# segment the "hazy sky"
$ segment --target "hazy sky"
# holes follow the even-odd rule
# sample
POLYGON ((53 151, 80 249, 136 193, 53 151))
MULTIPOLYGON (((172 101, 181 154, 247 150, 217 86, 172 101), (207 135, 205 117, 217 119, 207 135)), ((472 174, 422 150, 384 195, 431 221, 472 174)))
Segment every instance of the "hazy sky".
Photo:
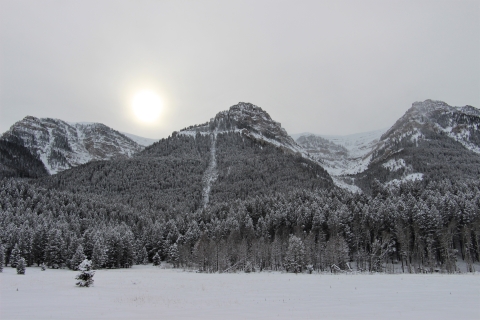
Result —
POLYGON ((291 134, 306 131, 325 134, 347 134, 389 127, 416 101, 428 99, 442 100, 451 105, 472 105, 480 108, 480 1, 404 1, 230 1, 44 1, 0 1, 0 132, 4 132, 15 122, 27 115, 58 118, 69 121, 101 122, 118 130, 152 138, 162 138, 183 127, 207 121, 217 113, 241 101, 253 103, 263 108, 291 134), (131 101, 134 94, 145 89, 156 92, 164 102, 159 122, 148 124, 138 121, 132 114, 131 101))

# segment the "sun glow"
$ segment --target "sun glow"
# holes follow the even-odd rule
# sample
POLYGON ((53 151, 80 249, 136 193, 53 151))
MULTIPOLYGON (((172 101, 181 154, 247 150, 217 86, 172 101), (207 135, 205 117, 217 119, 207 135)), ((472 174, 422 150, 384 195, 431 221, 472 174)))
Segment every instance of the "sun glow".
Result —
POLYGON ((162 102, 159 96, 153 92, 147 90, 136 93, 132 100, 132 105, 133 111, 136 117, 140 120, 144 122, 153 122, 158 119, 161 111, 162 106, 162 102))

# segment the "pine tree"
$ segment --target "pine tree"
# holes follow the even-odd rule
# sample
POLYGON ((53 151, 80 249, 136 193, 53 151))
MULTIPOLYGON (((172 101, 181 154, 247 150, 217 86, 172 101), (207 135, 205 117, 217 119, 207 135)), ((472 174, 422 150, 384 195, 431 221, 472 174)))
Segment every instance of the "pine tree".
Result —
POLYGON ((294 235, 290 235, 288 249, 285 258, 285 266, 288 271, 297 273, 302 271, 305 265, 305 247, 302 240, 294 235))
POLYGON ((105 263, 106 255, 105 249, 104 245, 99 241, 101 240, 97 240, 94 245, 92 253, 92 265, 93 269, 98 269, 103 267, 105 263))
POLYGON ((153 265, 155 266, 159 266, 161 262, 160 260, 160 256, 159 256, 158 252, 154 255, 153 260, 153 265))
POLYGON ((145 246, 144 246, 141 252, 141 258, 142 264, 147 265, 148 263, 148 254, 146 249, 145 246))
POLYGON ((3 272, 3 268, 5 263, 5 254, 3 245, 0 245, 0 272, 3 272))
POLYGON ((18 274, 24 275, 25 273, 26 262, 24 258, 20 258, 17 263, 16 267, 17 271, 17 275, 18 274))
POLYGON ((78 270, 78 266, 86 259, 84 252, 82 244, 77 247, 77 249, 71 260, 70 265, 73 270, 78 270))
POLYGON ((86 259, 78 266, 78 270, 81 272, 76 276, 75 280, 80 280, 75 284, 78 286, 83 287, 87 287, 92 286, 94 281, 93 278, 95 271, 92 270, 92 264, 91 260, 86 259))
POLYGON ((179 254, 177 245, 175 242, 169 249, 168 256, 169 262, 173 264, 175 268, 176 267, 177 267, 179 259, 179 254))
POLYGON ((18 244, 19 243, 17 243, 11 253, 10 258, 10 264, 12 268, 16 268, 17 266, 17 264, 20 258, 20 250, 18 244))

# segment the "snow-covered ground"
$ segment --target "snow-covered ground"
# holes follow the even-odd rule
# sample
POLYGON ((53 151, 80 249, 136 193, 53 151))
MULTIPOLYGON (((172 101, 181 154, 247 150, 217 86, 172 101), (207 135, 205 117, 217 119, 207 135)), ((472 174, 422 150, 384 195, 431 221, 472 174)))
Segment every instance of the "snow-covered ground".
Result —
POLYGON ((201 274, 148 266, 135 266, 130 269, 102 270, 96 271, 94 288, 76 288, 74 278, 77 272, 66 270, 47 270, 43 272, 38 268, 27 268, 26 275, 17 275, 15 269, 8 267, 0 274, 0 319, 386 319, 480 319, 480 274, 444 275, 440 274, 418 275, 397 274, 393 275, 382 274, 370 275, 295 274, 277 273, 201 274))

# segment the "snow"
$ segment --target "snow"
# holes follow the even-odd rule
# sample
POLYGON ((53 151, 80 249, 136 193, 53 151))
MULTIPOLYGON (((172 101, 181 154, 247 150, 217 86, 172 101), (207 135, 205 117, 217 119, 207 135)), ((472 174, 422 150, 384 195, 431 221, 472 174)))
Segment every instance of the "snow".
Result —
POLYGON ((349 191, 353 193, 363 193, 361 189, 355 185, 349 184, 343 181, 337 177, 333 176, 332 175, 332 179, 335 185, 341 188, 349 191))
POLYGON ((391 159, 386 162, 382 164, 383 167, 391 171, 396 171, 402 168, 406 168, 406 164, 404 160, 402 159, 391 159))
POLYGON ((140 145, 146 147, 151 145, 159 140, 160 139, 154 139, 142 137, 132 134, 124 132, 121 132, 121 133, 135 142, 140 145))
POLYGON ((339 146, 346 148, 348 153, 346 157, 343 156, 336 159, 329 159, 324 155, 312 155, 319 162, 331 176, 340 176, 350 174, 356 174, 365 171, 370 163, 371 157, 371 153, 379 141, 381 137, 388 129, 381 129, 373 131, 341 136, 324 135, 307 133, 297 134, 292 135, 297 142, 299 137, 311 135, 317 136, 327 140, 339 146))
POLYGON ((317 135, 323 138, 329 140, 338 145, 344 146, 349 152, 349 156, 353 158, 359 157, 363 157, 369 153, 372 149, 374 147, 375 143, 379 141, 381 137, 387 130, 387 128, 383 129, 372 131, 353 134, 343 136, 317 135))
POLYGON ((272 273, 204 274, 147 266, 135 266, 131 269, 97 270, 93 287, 83 288, 74 285, 77 272, 68 270, 41 270, 35 267, 27 268, 25 275, 17 275, 15 269, 7 267, 0 275, 0 319, 204 319, 428 319, 479 319, 480 273, 454 275, 432 274, 425 275, 351 274, 300 274, 272 273))
POLYGON ((422 180, 423 178, 423 174, 421 173, 412 173, 406 175, 400 179, 394 179, 390 181, 385 184, 387 186, 398 186, 402 183, 404 182, 411 181, 422 180))
POLYGON ((210 161, 209 165, 204 174, 203 179, 203 192, 204 208, 208 204, 211 187, 213 183, 217 178, 218 175, 217 171, 216 152, 216 145, 217 133, 215 130, 211 137, 212 143, 211 141, 210 157, 210 161))

